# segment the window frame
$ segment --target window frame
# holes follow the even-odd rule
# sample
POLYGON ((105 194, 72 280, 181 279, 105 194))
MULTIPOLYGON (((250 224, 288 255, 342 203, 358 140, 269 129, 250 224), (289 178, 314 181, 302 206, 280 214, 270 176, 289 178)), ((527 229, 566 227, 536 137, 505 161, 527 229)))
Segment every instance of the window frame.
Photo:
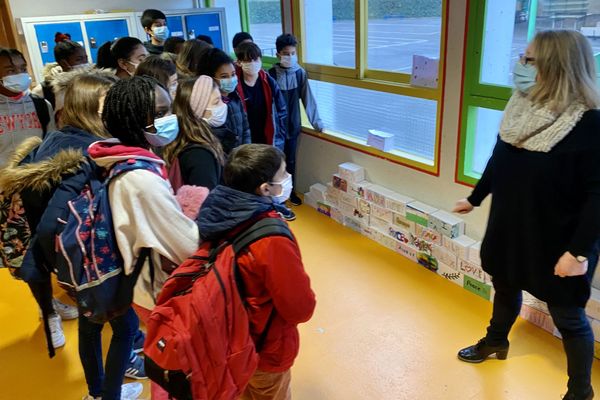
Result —
POLYGON ((443 124, 444 102, 448 32, 448 0, 442 0, 442 7, 439 64, 439 78, 438 85, 435 89, 410 86, 410 74, 395 72, 368 69, 368 0, 355 0, 355 38, 356 60, 354 68, 325 65, 304 62, 305 25, 304 8, 304 0, 291 1, 292 11, 293 31, 299 42, 298 52, 299 58, 311 79, 359 88, 368 89, 422 99, 433 100, 437 102, 435 140, 433 162, 427 162, 417 155, 404 153, 399 151, 389 152, 380 151, 369 146, 359 140, 349 140, 343 132, 318 132, 312 129, 305 119, 303 122, 303 132, 315 137, 393 162, 438 177, 440 173, 441 133, 443 124))
MULTIPOLYGON (((467 5, 465 45, 463 64, 463 81, 457 151, 457 158, 455 176, 455 182, 473 188, 479 180, 479 174, 468 174, 473 164, 473 150, 476 134, 474 126, 476 119, 474 111, 477 107, 503 111, 512 94, 512 88, 506 86, 480 83, 486 18, 486 10, 489 0, 479 1, 467 0, 467 5)), ((529 7, 529 20, 527 37, 529 41, 534 37, 537 15, 538 0, 530 0, 529 7)))
MULTIPOLYGON (((240 14, 241 25, 242 31, 252 34, 250 27, 250 21, 249 0, 239 0, 240 14)), ((267 56, 263 56, 262 59, 263 64, 266 69, 270 68, 279 61, 276 57, 267 56)), ((281 31, 284 32, 284 1, 280 0, 281 24, 281 31)), ((274 41, 277 38, 273 38, 274 41)))

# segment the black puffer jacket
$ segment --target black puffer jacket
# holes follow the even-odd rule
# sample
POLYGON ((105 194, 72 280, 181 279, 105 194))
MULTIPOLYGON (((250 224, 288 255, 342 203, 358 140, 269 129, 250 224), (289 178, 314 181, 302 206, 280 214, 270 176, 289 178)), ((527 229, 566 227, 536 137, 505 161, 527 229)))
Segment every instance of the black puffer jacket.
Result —
POLYGON ((251 143, 251 134, 247 116, 238 93, 234 91, 227 97, 223 97, 223 101, 227 104, 228 110, 227 119, 224 125, 216 128, 212 128, 213 133, 220 141, 226 154, 228 154, 235 148, 243 144, 247 144, 251 143))

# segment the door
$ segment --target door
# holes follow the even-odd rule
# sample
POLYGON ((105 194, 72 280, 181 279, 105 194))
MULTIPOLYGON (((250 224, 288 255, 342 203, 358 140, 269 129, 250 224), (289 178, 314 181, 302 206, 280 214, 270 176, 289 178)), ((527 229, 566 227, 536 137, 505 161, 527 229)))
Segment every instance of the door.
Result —
POLYGON ((85 26, 88 40, 87 47, 89 48, 92 59, 90 62, 96 63, 97 59, 98 48, 108 41, 112 41, 121 37, 130 36, 126 19, 117 19, 113 20, 93 20, 85 22, 85 26))
POLYGON ((175 37, 181 37, 185 39, 185 34, 182 17, 180 16, 168 16, 167 19, 167 25, 169 29, 170 35, 170 36, 175 37))
POLYGON ((223 45, 222 36, 220 14, 218 13, 207 13, 205 14, 193 14, 184 16, 186 23, 188 38, 196 37, 200 34, 209 35, 212 39, 216 48, 223 49, 223 45))
POLYGON ((36 35, 37 47, 41 55, 42 63, 44 65, 55 62, 54 53, 55 41, 55 37, 57 33, 67 34, 71 36, 71 40, 79 43, 85 47, 81 26, 80 22, 61 22, 57 23, 50 23, 46 24, 40 23, 34 26, 36 35))

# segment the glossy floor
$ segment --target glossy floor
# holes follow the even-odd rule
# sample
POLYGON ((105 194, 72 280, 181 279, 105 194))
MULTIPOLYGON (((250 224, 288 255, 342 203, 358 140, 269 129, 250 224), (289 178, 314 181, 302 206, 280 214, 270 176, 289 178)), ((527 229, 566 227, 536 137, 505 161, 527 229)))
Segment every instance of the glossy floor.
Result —
MULTIPOLYGON (((558 400, 566 387, 565 360, 559 340, 526 322, 519 321, 513 330, 511 351, 507 361, 492 360, 478 366, 460 363, 455 356, 456 350, 481 338, 491 311, 491 304, 440 278, 419 266, 341 226, 306 207, 297 210, 298 219, 292 226, 301 244, 304 260, 318 298, 318 304, 314 319, 301 327, 302 349, 293 372, 293 391, 295 400, 388 400, 392 399, 441 400, 477 399, 492 400, 558 400)), ((35 400, 54 399, 79 400, 87 391, 77 352, 76 321, 65 322, 67 345, 50 361, 44 349, 43 332, 38 320, 36 307, 24 284, 12 280, 6 271, 0 271, 0 400, 35 400)), ((593 379, 600 392, 600 363, 595 361, 593 379)), ((141 399, 149 399, 146 390, 141 399)))

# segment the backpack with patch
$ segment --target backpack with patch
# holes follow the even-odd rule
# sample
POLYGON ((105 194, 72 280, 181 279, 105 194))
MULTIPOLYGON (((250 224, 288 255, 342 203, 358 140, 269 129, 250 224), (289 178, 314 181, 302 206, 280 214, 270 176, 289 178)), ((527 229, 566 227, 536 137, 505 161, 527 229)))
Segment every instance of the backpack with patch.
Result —
POLYGON ((294 240, 293 236, 285 222, 275 218, 263 218, 237 236, 215 244, 206 241, 195 254, 178 267, 164 285, 147 325, 147 335, 144 348, 146 372, 149 378, 165 389, 170 395, 179 400, 235 400, 242 394, 258 365, 258 353, 261 349, 274 315, 273 311, 261 336, 255 344, 251 337, 248 315, 246 309, 243 281, 240 276, 236 259, 239 254, 253 243, 265 237, 282 236, 294 240))
POLYGON ((126 312, 131 305, 133 298, 133 289, 146 259, 150 259, 150 249, 143 249, 130 275, 125 275, 123 261, 116 242, 110 205, 108 188, 111 181, 123 173, 135 170, 148 170, 164 178, 159 166, 149 161, 131 159, 117 163, 107 172, 97 168, 97 175, 105 175, 92 177, 80 195, 68 203, 69 215, 65 221, 58 221, 65 225, 56 241, 57 252, 56 259, 56 270, 59 283, 70 287, 75 294, 80 313, 95 323, 104 323, 126 312))

